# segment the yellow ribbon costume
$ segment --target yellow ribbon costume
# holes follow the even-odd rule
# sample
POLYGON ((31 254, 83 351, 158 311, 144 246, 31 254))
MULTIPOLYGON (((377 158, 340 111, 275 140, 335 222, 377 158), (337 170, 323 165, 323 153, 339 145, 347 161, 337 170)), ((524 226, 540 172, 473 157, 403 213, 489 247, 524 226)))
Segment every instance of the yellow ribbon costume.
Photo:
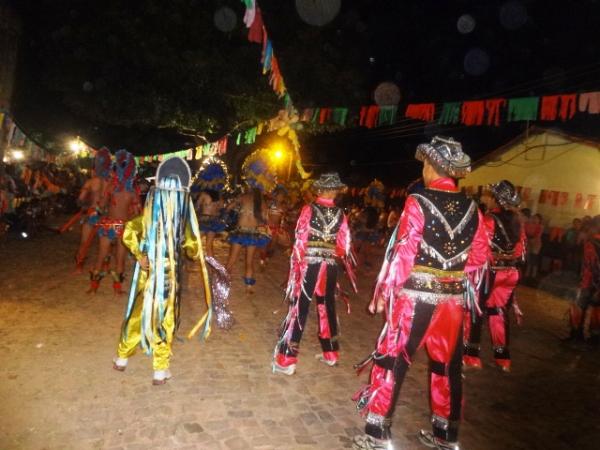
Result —
POLYGON ((180 184, 172 179, 168 180, 149 193, 144 210, 144 214, 126 223, 123 238, 123 242, 136 258, 137 262, 135 266, 133 279, 117 352, 119 358, 126 359, 132 356, 139 344, 149 354, 153 354, 153 367, 155 371, 168 370, 173 336, 179 324, 180 292, 178 275, 180 268, 182 253, 194 260, 200 261, 207 306, 207 311, 189 334, 190 339, 204 324, 202 337, 206 338, 210 333, 211 311, 211 293, 197 219, 188 193, 180 184), (140 262, 147 258, 149 265, 148 270, 143 270, 140 262))

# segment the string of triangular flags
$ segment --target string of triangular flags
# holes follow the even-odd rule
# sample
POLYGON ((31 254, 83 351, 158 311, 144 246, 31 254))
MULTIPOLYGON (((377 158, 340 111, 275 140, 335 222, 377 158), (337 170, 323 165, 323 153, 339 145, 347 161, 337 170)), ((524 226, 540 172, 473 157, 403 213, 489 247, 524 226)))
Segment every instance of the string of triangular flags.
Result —
POLYGON ((246 7, 244 18, 244 22, 249 30, 248 36, 248 40, 262 45, 261 63, 263 76, 269 74, 269 83, 279 98, 283 98, 284 103, 286 108, 292 108, 292 103, 280 70, 278 60, 273 50, 272 42, 269 38, 263 21, 261 11, 255 0, 241 0, 246 7))
MULTIPOLYGON (((402 118, 428 122, 435 122, 441 125, 492 126, 500 126, 502 122, 537 121, 571 120, 577 114, 600 114, 600 91, 579 93, 550 95, 538 97, 500 98, 441 103, 441 108, 435 103, 407 104, 402 118)), ((400 119, 399 106, 366 105, 358 108, 339 107, 305 108, 299 115, 299 121, 316 125, 336 125, 342 127, 359 126, 369 128, 393 125, 400 119)), ((237 145, 254 143, 256 132, 261 125, 239 132, 235 141, 237 145)))

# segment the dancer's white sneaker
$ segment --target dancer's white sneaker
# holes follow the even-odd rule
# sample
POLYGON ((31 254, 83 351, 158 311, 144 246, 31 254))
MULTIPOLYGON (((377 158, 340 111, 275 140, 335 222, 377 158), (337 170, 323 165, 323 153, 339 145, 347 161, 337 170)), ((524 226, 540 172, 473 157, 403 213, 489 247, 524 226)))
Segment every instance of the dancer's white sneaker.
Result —
POLYGON ((114 359, 113 357, 113 369, 122 372, 126 370, 128 359, 126 358, 115 357, 114 359))
POLYGON ((353 450, 394 450, 393 445, 391 440, 378 439, 366 434, 361 434, 363 435, 358 435, 353 438, 352 447, 353 450))
POLYGON ((153 385, 162 385, 166 383, 172 376, 170 371, 167 369, 168 370, 164 370, 154 371, 154 374, 152 382, 153 385))
POLYGON ((322 353, 319 353, 315 354, 315 359, 331 367, 335 366, 338 364, 337 360, 329 360, 324 357, 322 353))
POLYGON ((274 361, 272 364, 272 370, 274 374, 279 373, 284 374, 290 376, 295 374, 296 366, 296 364, 292 364, 287 366, 282 366, 278 364, 274 361))
POLYGON ((429 448, 433 448, 437 450, 461 450, 458 442, 450 442, 440 438, 434 436, 433 433, 425 430, 420 430, 418 437, 421 443, 429 448))

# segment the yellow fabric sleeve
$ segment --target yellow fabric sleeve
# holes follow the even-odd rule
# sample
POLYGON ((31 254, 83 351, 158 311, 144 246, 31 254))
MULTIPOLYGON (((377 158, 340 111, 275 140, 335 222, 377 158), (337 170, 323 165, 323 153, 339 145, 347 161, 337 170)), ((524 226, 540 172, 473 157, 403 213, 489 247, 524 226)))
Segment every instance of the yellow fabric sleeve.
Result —
POLYGON ((140 244, 144 237, 143 216, 139 216, 131 220, 126 223, 122 240, 124 244, 130 251, 138 261, 142 258, 143 254, 140 249, 140 244))
POLYGON ((190 226, 189 223, 186 226, 184 238, 182 245, 187 257, 194 260, 199 260, 202 254, 199 252, 201 243, 198 240, 194 235, 190 226))

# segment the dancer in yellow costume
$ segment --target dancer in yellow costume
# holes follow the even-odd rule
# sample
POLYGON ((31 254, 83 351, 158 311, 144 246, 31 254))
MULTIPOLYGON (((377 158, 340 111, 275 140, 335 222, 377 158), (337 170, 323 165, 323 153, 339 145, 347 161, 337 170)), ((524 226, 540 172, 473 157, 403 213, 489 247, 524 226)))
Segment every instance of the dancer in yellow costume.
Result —
POLYGON ((211 294, 198 224, 189 193, 191 177, 190 168, 182 158, 171 158, 160 164, 156 176, 156 185, 148 194, 143 215, 127 222, 122 240, 137 259, 116 357, 113 361, 114 370, 125 371, 128 360, 139 344, 147 354, 153 355, 153 385, 164 384, 171 376, 169 366, 173 336, 179 325, 180 298, 179 273, 181 269, 181 258, 184 253, 187 257, 200 262, 208 310, 189 334, 190 338, 204 325, 202 337, 209 337, 212 313, 211 294))

